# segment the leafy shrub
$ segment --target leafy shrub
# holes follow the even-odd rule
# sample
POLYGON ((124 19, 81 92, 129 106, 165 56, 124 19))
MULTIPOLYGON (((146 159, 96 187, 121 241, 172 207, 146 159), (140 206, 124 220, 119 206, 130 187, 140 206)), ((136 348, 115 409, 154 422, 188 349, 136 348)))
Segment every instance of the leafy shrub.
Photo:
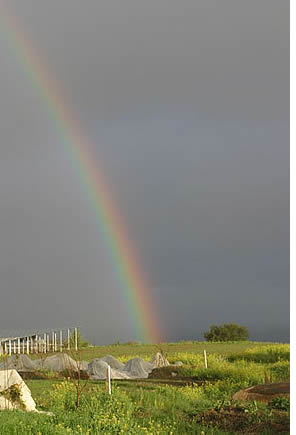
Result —
POLYGON ((285 411, 289 411, 290 409, 290 399, 286 397, 282 397, 280 396, 275 398, 271 401, 270 401, 268 405, 270 408, 277 409, 285 411))
POLYGON ((243 341, 248 340, 249 336, 248 328, 237 324, 229 323, 230 324, 216 325, 211 325, 209 331, 204 333, 204 338, 208 341, 243 341))

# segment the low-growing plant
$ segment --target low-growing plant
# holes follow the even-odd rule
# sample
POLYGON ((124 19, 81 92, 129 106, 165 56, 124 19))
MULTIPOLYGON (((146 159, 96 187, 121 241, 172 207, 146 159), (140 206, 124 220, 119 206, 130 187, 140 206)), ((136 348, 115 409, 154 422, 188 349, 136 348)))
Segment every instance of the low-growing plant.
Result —
POLYGON ((286 397, 280 396, 271 400, 268 405, 270 408, 275 409, 286 411, 289 411, 290 409, 290 399, 286 397))
POLYGON ((279 362, 273 364, 269 366, 270 371, 272 375, 273 380, 277 382, 282 381, 289 381, 290 377, 290 362, 288 361, 277 361, 279 362))

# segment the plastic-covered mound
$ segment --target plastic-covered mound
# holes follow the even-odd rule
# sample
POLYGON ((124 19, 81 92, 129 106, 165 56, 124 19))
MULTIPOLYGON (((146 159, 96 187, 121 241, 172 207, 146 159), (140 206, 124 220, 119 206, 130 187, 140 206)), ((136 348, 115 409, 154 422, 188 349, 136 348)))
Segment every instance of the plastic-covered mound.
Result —
POLYGON ((106 377, 106 371, 108 366, 107 363, 98 358, 96 358, 90 362, 88 366, 88 372, 90 379, 105 379, 106 377))
POLYGON ((38 369, 39 369, 43 368, 44 358, 43 360, 41 359, 38 359, 34 360, 34 362, 36 365, 38 369))
POLYGON ((158 352, 156 354, 151 361, 153 368, 157 368, 166 367, 170 365, 167 359, 162 353, 158 352))
POLYGON ((14 369, 18 371, 18 372, 27 371, 34 371, 38 370, 38 365, 35 361, 30 359, 27 355, 21 354, 19 355, 14 355, 10 356, 7 360, 2 362, 0 365, 0 369, 14 369))
POLYGON ((112 369, 121 370, 124 368, 124 364, 111 355, 107 355, 101 358, 100 359, 108 364, 112 369))
POLYGON ((128 373, 130 377, 135 378, 148 378, 149 373, 153 370, 153 365, 150 363, 145 361, 141 358, 137 357, 130 360, 126 363, 123 369, 123 371, 128 373))
POLYGON ((77 362, 68 355, 64 353, 60 353, 52 356, 47 357, 44 361, 43 366, 46 369, 54 371, 63 371, 67 370, 78 371, 77 366, 79 363, 77 362))
MULTIPOLYGON (((88 368, 88 372, 89 378, 95 380, 99 380, 106 379, 106 376, 108 364, 100 358, 96 358, 89 363, 88 368)), ((129 374, 119 370, 113 369, 111 367, 111 378, 114 379, 128 379, 130 378, 129 374)))

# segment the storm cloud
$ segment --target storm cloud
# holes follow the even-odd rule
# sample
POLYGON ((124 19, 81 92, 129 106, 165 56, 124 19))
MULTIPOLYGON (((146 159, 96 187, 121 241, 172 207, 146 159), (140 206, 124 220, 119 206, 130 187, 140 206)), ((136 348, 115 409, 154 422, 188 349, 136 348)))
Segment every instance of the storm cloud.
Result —
MULTIPOLYGON (((200 339, 210 324, 232 321, 247 325, 254 340, 288 340, 289 322, 289 2, 274 0, 115 1, 75 0, 43 2, 12 0, 8 3, 10 12, 16 16, 29 40, 37 47, 49 68, 57 78, 73 111, 93 145, 94 156, 103 168, 109 185, 137 252, 167 340, 200 339)), ((114 266, 104 244, 99 221, 89 204, 86 191, 65 152, 64 141, 56 127, 37 86, 28 77, 3 28, 0 32, 1 72, 0 87, 0 286, 1 292, 0 309, 1 329, 53 328, 79 324, 94 343, 106 343, 136 338, 130 311, 114 266)))

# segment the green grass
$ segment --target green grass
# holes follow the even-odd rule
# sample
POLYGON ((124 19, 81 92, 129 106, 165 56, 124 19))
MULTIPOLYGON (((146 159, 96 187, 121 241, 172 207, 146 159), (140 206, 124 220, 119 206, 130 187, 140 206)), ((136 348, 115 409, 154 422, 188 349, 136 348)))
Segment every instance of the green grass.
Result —
POLYGON ((261 363, 273 363, 283 361, 290 361, 290 346, 287 344, 269 344, 267 345, 260 345, 252 348, 248 348, 241 352, 237 352, 233 354, 228 357, 229 361, 243 360, 247 361, 251 361, 261 363))
MULTIPOLYGON (((148 360, 152 358, 155 353, 161 349, 168 357, 171 362, 174 360, 180 360, 180 354, 187 355, 187 358, 197 355, 203 355, 203 351, 206 350, 208 354, 217 354, 225 356, 232 354, 238 354, 249 349, 270 345, 270 343, 263 343, 246 341, 238 342, 218 342, 220 343, 189 341, 182 341, 184 342, 172 343, 161 343, 157 345, 153 344, 117 344, 102 346, 92 346, 79 350, 79 358, 87 361, 110 354, 124 362, 133 357, 141 357, 148 360)), ((38 355, 34 354, 30 356, 37 359, 37 358, 44 357, 44 354, 38 355)), ((69 354, 76 354, 72 350, 69 354)))
POLYGON ((180 386, 158 385, 155 379, 132 381, 112 381, 113 394, 110 398, 106 393, 104 381, 89 381, 81 397, 81 404, 77 409, 75 387, 72 381, 40 380, 26 380, 39 410, 54 412, 54 417, 17 411, 1 411, 0 416, 0 434, 33 434, 44 435, 58 434, 115 434, 119 433, 138 434, 207 434, 223 434, 237 432, 237 425, 261 433, 275 433, 274 428, 287 428, 289 415, 287 400, 274 401, 270 406, 253 403, 247 404, 232 403, 232 395, 240 389, 263 382, 267 373, 275 381, 287 381, 289 377, 289 345, 244 342, 231 343, 181 342, 163 344, 159 346, 145 345, 125 345, 99 346, 82 350, 79 354, 79 359, 91 360, 92 358, 110 354, 124 361, 137 355, 149 360, 160 347, 165 352, 170 362, 181 360, 184 365, 178 368, 178 375, 189 376, 198 381, 203 381, 203 385, 180 386), (203 349, 208 352, 208 369, 204 368, 203 349), (233 417, 232 407, 239 409, 237 417, 233 417))

